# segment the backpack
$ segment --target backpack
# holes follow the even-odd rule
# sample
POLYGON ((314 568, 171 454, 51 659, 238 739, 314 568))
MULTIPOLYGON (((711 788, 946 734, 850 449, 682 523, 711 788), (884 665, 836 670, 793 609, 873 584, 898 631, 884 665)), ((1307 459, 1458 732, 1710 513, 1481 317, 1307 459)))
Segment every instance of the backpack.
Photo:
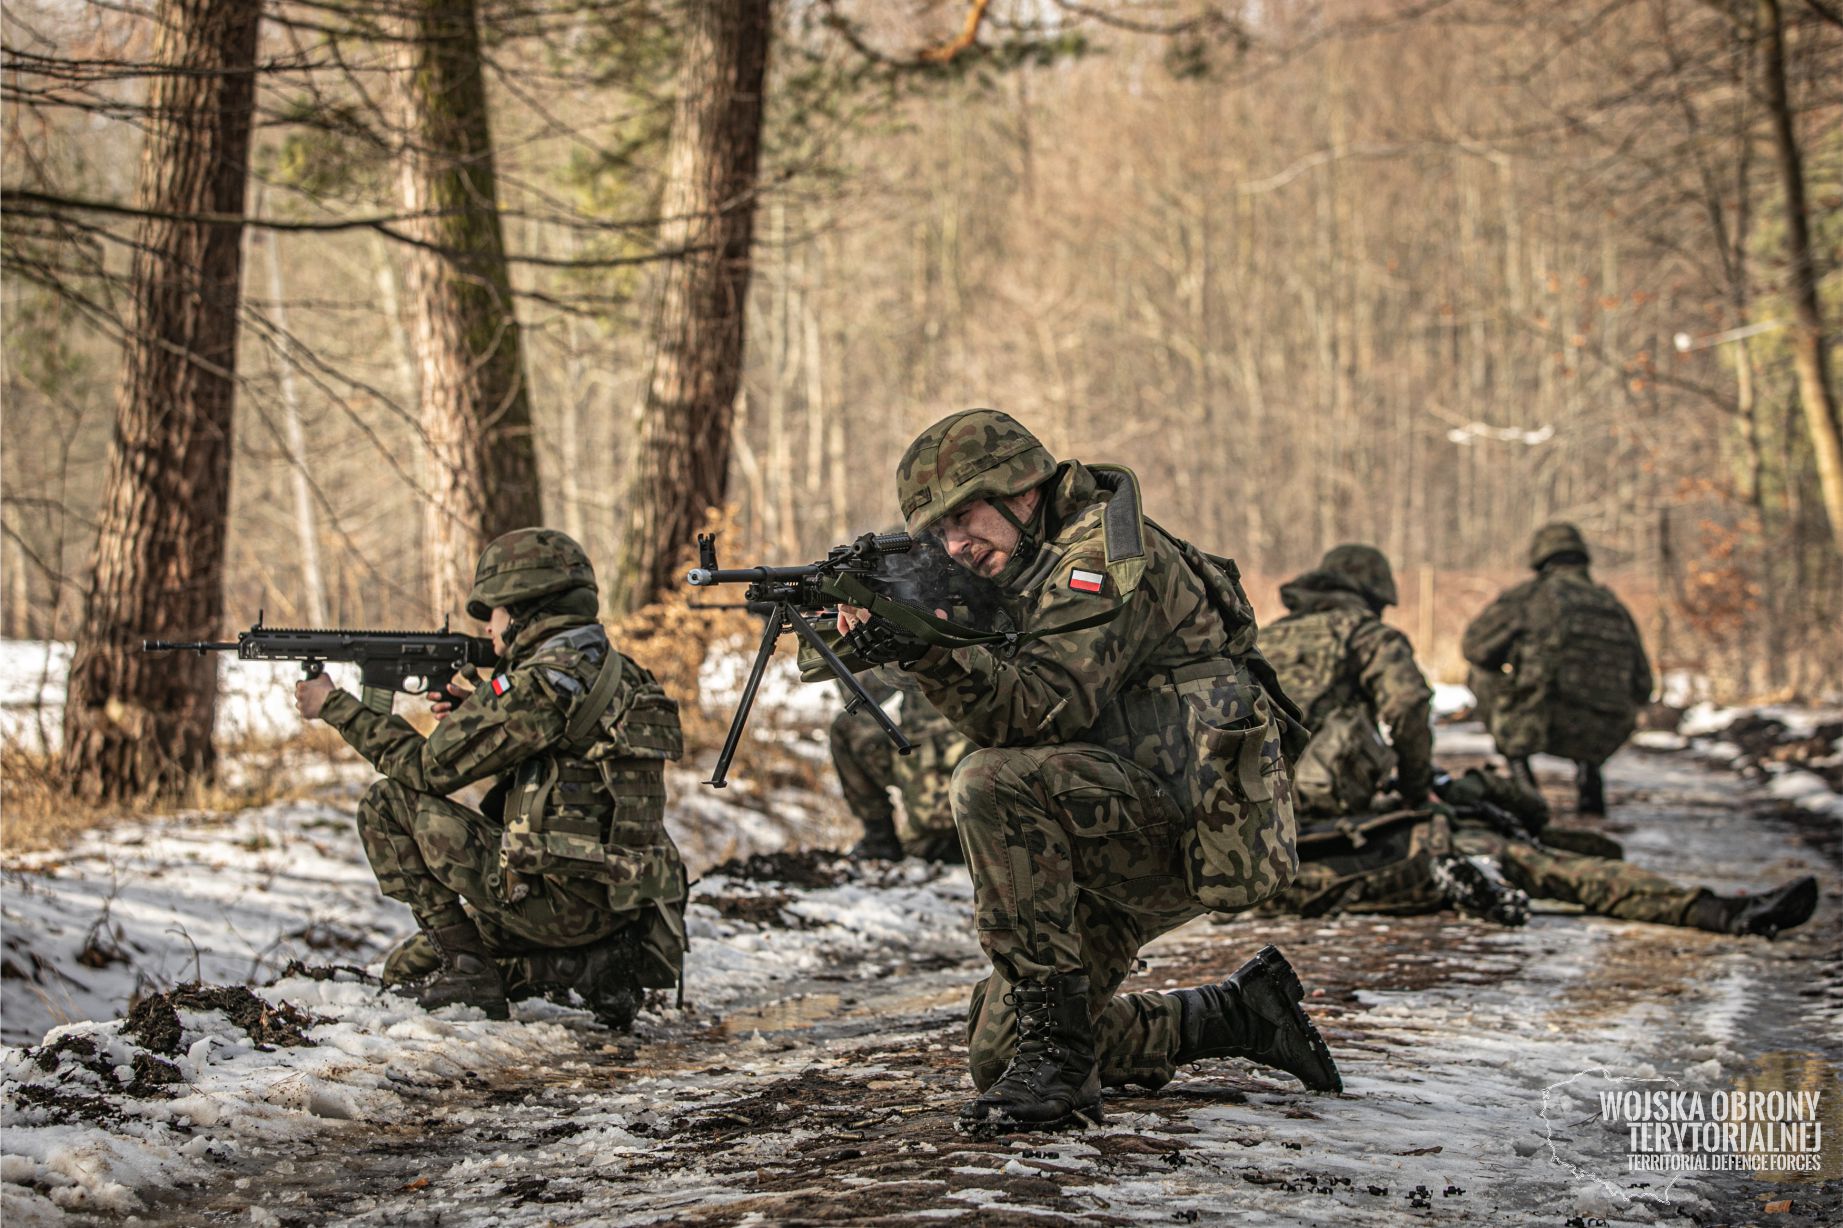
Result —
POLYGON ((1541 621, 1542 633, 1533 648, 1544 680, 1543 696, 1552 711, 1561 708, 1621 719, 1634 713, 1632 663, 1637 655, 1637 633, 1624 606, 1609 590, 1581 579, 1563 578, 1543 586, 1552 615, 1541 621))

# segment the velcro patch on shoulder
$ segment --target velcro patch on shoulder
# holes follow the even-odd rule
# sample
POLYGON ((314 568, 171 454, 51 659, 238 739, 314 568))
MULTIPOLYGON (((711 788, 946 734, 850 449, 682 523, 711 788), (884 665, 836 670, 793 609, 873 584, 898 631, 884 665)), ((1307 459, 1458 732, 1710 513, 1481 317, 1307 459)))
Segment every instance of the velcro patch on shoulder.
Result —
POLYGON ((1079 569, 1072 570, 1067 586, 1072 590, 1085 593, 1098 594, 1103 591, 1105 580, 1104 573, 1079 569))
POLYGON ((582 682, 573 675, 562 670, 546 668, 545 672, 553 686, 560 692, 566 694, 573 694, 580 693, 584 688, 582 682))

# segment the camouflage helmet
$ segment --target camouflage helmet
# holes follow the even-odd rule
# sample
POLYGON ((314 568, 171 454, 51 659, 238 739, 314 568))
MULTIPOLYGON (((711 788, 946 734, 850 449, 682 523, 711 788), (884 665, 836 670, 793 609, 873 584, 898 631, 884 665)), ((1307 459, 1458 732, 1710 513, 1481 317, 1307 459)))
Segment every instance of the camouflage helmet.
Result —
POLYGON ((1592 558, 1580 529, 1572 524, 1564 522, 1556 522, 1540 527, 1532 537, 1529 554, 1529 564, 1532 569, 1540 570, 1546 562, 1558 555, 1566 553, 1577 553, 1587 558, 1592 558))
POLYGON ((1058 462, 1031 432, 1006 413, 989 409, 973 409, 951 414, 919 434, 904 453, 898 467, 898 499, 909 533, 916 534, 969 501, 1022 494, 1054 476, 1058 462))
POLYGON ((1380 550, 1365 544, 1341 544, 1329 550, 1320 562, 1319 570, 1331 574, 1371 601, 1385 606, 1398 604, 1398 593, 1388 560, 1380 550))
POLYGON ((546 528, 527 528, 512 531, 492 541, 481 554, 466 606, 469 615, 484 622, 490 617, 491 609, 577 588, 598 591, 593 571, 585 550, 573 539, 560 531, 546 528))

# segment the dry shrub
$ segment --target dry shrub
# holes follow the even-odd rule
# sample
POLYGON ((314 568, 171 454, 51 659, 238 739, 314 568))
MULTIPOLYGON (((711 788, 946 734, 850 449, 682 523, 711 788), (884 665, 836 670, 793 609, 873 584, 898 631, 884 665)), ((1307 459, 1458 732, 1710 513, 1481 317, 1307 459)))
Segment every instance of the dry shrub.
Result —
POLYGON ((713 645, 741 636, 747 638, 758 629, 756 620, 742 610, 692 608, 692 589, 673 592, 667 600, 643 607, 608 627, 616 646, 654 674, 667 692, 678 701, 688 756, 720 746, 727 729, 730 713, 707 708, 702 702, 701 671, 713 645))
POLYGON ((236 742, 219 746, 220 765, 236 764, 238 783, 194 780, 181 792, 127 803, 94 804, 76 799, 58 757, 10 742, 0 743, 0 856, 65 849, 79 836, 94 829, 156 816, 230 812, 314 795, 320 787, 297 770, 304 760, 340 756, 345 745, 335 732, 318 724, 297 737, 284 742, 236 742))

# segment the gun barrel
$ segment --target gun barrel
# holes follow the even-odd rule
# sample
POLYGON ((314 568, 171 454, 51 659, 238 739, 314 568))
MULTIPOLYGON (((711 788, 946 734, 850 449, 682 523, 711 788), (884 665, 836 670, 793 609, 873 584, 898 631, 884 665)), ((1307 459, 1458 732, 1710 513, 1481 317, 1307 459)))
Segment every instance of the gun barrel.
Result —
POLYGON ((722 568, 693 568, 687 574, 687 582, 693 586, 711 586, 728 583, 753 583, 759 581, 789 581, 800 580, 816 574, 816 568, 812 565, 798 566, 766 566, 736 569, 722 568))
POLYGON ((142 652, 193 651, 203 654, 208 651, 235 651, 238 647, 237 642, 177 642, 150 640, 143 640, 142 652))

